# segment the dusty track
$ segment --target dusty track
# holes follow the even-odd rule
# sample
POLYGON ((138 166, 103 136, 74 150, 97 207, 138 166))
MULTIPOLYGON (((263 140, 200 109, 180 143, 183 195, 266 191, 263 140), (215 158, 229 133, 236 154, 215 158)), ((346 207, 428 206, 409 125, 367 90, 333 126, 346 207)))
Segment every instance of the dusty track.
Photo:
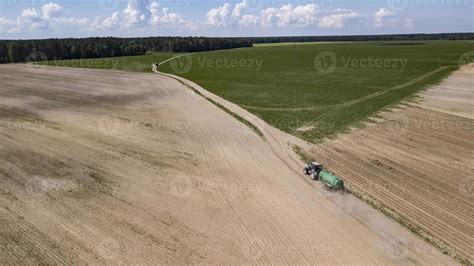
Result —
POLYGON ((209 94, 221 103, 259 126, 265 134, 266 141, 224 112, 173 79, 156 75, 64 68, 42 67, 38 69, 23 65, 2 65, 0 69, 0 245, 0 264, 34 263, 47 264, 96 263, 152 264, 159 263, 238 263, 399 264, 452 264, 452 259, 434 250, 400 226, 351 196, 330 193, 301 175, 301 164, 286 143, 299 141, 268 126, 248 113, 209 94))
POLYGON ((344 177, 352 187, 372 197, 443 243, 447 243, 473 262, 474 255, 473 247, 474 239, 474 171, 473 167, 474 137, 473 105, 474 87, 474 68, 470 66, 459 70, 439 85, 420 94, 421 100, 417 103, 410 103, 397 110, 383 114, 381 119, 363 129, 358 129, 310 150, 312 156, 330 166, 333 171, 344 177))

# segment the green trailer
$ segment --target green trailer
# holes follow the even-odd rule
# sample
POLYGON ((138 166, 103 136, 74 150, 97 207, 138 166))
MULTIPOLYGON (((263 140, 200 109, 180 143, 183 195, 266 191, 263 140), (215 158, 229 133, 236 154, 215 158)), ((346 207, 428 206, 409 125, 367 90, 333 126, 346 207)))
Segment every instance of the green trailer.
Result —
POLYGON ((319 175, 321 182, 323 182, 328 188, 336 190, 342 189, 344 188, 344 184, 343 180, 336 176, 330 173, 323 171, 319 173, 319 175))

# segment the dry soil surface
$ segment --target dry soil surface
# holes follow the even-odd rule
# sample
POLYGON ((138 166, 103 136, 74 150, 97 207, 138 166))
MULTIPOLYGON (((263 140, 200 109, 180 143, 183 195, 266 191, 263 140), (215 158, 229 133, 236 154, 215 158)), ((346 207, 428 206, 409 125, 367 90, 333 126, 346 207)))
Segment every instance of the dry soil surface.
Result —
POLYGON ((474 134, 474 65, 469 65, 456 72, 440 84, 420 94, 421 99, 416 103, 409 103, 396 110, 382 114, 376 123, 368 124, 366 128, 355 130, 323 145, 311 149, 311 155, 330 167, 334 172, 340 175, 353 187, 371 196, 439 240, 455 248, 472 262, 474 257, 474 134))
MULTIPOLYGON (((1 65, 0 74, 0 264, 36 263, 47 264, 95 263, 100 264, 266 263, 283 264, 424 264, 428 265, 453 264, 453 260, 417 238, 407 230, 350 195, 331 193, 302 175, 302 165, 286 143, 297 140, 269 127, 264 123, 239 108, 235 110, 258 125, 265 134, 265 140, 223 111, 172 78, 159 75, 25 65, 1 65)), ((473 217, 461 217, 463 205, 455 205, 447 214, 454 214, 451 223, 459 224, 473 217)), ((359 169, 353 163, 346 165, 341 160, 346 178, 359 169)), ((459 176, 449 175, 436 181, 448 187, 459 176)), ((417 171, 427 177, 431 172, 430 164, 417 171)), ((450 199, 445 197, 434 198, 444 207, 450 199)), ((465 140, 460 152, 467 152, 469 143, 465 140)), ((216 99, 231 109, 235 105, 216 99)), ((453 194, 457 201, 466 200, 458 194, 453 194)), ((416 181, 412 186, 422 186, 424 182, 416 181)), ((440 155, 433 154, 427 159, 434 160, 440 155)), ((434 222, 444 217, 433 217, 434 222)))

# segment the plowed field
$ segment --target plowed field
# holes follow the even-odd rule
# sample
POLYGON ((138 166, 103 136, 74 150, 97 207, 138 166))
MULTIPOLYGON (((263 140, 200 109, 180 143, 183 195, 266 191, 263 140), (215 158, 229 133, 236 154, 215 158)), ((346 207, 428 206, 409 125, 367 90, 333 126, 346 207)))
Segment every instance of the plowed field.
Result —
MULTIPOLYGON (((176 80, 158 75, 24 65, 0 65, 0 245, 0 264, 111 264, 202 263, 347 264, 450 264, 454 261, 420 240, 404 228, 350 195, 329 193, 318 183, 309 182, 301 173, 302 165, 285 143, 293 138, 253 120, 265 134, 265 140, 235 119, 176 80), (402 245, 405 240, 414 245, 402 245)), ((445 216, 452 215, 451 221, 442 220, 453 227, 473 218, 460 216, 469 212, 453 205, 445 216)), ((337 158, 345 177, 349 179, 349 173, 372 173, 353 166, 347 170, 347 159, 337 158)), ((454 183, 460 176, 450 174, 445 182, 441 177, 435 185, 454 183)), ((451 140, 446 131, 447 144, 456 146, 461 137, 451 140)), ((444 207, 449 199, 442 195, 436 201, 444 207)), ((468 205, 461 196, 452 192, 451 196, 468 205)), ((466 142, 460 152, 467 152, 470 144, 466 142)), ((233 105, 221 101, 229 110, 233 105)), ((430 167, 427 161, 421 172, 430 167)), ((443 230, 454 230, 446 225, 443 230)), ((410 200, 402 203, 409 207, 410 200)))

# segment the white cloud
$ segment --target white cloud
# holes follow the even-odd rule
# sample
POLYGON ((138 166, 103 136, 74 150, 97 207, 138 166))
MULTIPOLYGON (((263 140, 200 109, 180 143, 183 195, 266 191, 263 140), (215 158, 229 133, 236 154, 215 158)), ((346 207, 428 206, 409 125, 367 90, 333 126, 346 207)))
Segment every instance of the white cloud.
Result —
POLYGON ((129 0, 126 9, 122 12, 123 18, 123 26, 127 28, 142 25, 147 22, 147 21, 151 15, 151 13, 149 9, 149 5, 148 5, 146 0, 129 0))
POLYGON ((314 24, 316 21, 316 16, 318 9, 317 5, 313 4, 301 5, 294 7, 290 4, 291 5, 285 5, 279 8, 269 8, 262 10, 260 17, 261 25, 263 27, 272 27, 276 26, 278 27, 301 26, 308 26, 314 24))
POLYGON ((170 12, 168 8, 164 8, 160 9, 158 5, 159 4, 153 4, 150 10, 152 15, 151 16, 150 22, 153 26, 154 25, 176 26, 186 24, 186 22, 182 17, 182 16, 176 13, 172 12, 170 12))
POLYGON ((247 15, 243 15, 241 19, 239 21, 239 26, 244 27, 252 27, 258 25, 259 21, 259 19, 257 16, 249 14, 245 14, 247 15))
POLYGON ((21 15, 17 20, 19 31, 23 28, 28 28, 32 30, 43 30, 48 28, 49 24, 36 10, 35 8, 30 8, 23 10, 23 11, 21 15))
POLYGON ((232 16, 237 17, 241 17, 243 15, 243 11, 249 7, 247 0, 244 0, 243 2, 236 4, 236 5, 232 13, 232 16))
POLYGON ((144 32, 166 32, 164 29, 173 29, 169 32, 185 32, 190 35, 190 31, 197 30, 212 33, 222 30, 231 30, 239 28, 256 32, 269 30, 273 33, 287 32, 294 29, 299 31, 314 29, 315 25, 321 28, 332 29, 340 29, 345 27, 351 19, 358 18, 374 23, 374 27, 382 27, 386 24, 405 29, 410 29, 414 27, 412 19, 387 19, 395 13, 385 8, 380 9, 372 15, 360 15, 357 11, 346 9, 322 10, 315 4, 305 4, 297 5, 291 4, 269 7, 260 11, 250 8, 250 0, 243 0, 235 4, 227 3, 209 10, 201 20, 189 20, 158 2, 158 0, 127 0, 127 6, 122 10, 118 10, 104 17, 82 18, 64 17, 65 9, 58 3, 48 3, 39 8, 27 8, 15 19, 0 18, 0 32, 5 33, 18 32, 19 34, 28 32, 32 33, 42 30, 48 30, 48 34, 58 32, 68 33, 75 32, 90 32, 108 34, 122 29, 126 33, 137 30, 144 32))
POLYGON ((395 13, 385 8, 380 8, 374 15, 374 25, 376 28, 380 28, 384 26, 384 21, 385 17, 388 17, 394 15, 395 13))
POLYGON ((223 6, 209 10, 207 13, 207 21, 208 25, 215 26, 227 26, 230 21, 230 14, 232 14, 231 7, 230 3, 225 3, 223 6))
POLYGON ((58 4, 54 3, 47 3, 49 4, 45 4, 42 8, 43 14, 45 19, 50 19, 58 17, 62 15, 64 11, 64 8, 58 4))
POLYGON ((0 33, 7 33, 15 30, 17 24, 16 21, 12 20, 2 17, 0 17, 0 33))
POLYGON ((316 21, 317 5, 313 4, 294 6, 290 4, 275 8, 271 7, 263 10, 258 14, 247 14, 246 12, 249 6, 248 0, 245 0, 235 5, 227 3, 219 7, 211 9, 207 12, 207 25, 213 27, 224 27, 233 26, 246 27, 259 25, 263 27, 278 27, 301 26, 305 26, 312 25, 316 21))
POLYGON ((337 9, 334 14, 329 15, 322 18, 319 23, 318 26, 322 28, 325 28, 340 29, 344 27, 347 20, 358 17, 359 15, 358 13, 352 10, 342 9, 337 9))
POLYGON ((306 25, 312 25, 316 20, 316 15, 318 7, 317 5, 313 4, 309 4, 305 5, 301 5, 294 8, 292 16, 296 20, 297 24, 306 25))
POLYGON ((100 17, 98 17, 93 21, 89 27, 86 26, 88 25, 84 25, 84 29, 85 28, 89 28, 89 30, 109 30, 114 29, 119 27, 120 23, 120 13, 117 11, 110 16, 111 17, 105 18, 102 22, 100 17))

